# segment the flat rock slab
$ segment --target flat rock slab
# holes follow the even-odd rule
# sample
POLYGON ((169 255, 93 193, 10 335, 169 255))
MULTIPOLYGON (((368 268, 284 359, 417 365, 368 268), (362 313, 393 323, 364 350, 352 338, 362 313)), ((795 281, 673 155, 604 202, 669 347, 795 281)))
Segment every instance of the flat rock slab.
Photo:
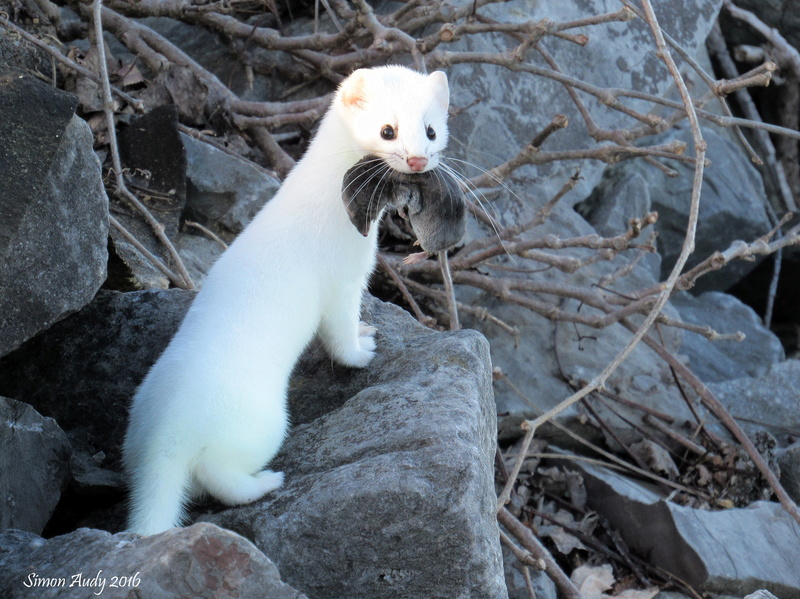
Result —
POLYGON ((757 502, 748 507, 718 511, 696 510, 665 501, 660 493, 642 484, 607 470, 581 464, 579 468, 584 477, 589 505, 616 528, 630 548, 641 556, 646 556, 651 564, 672 573, 698 589, 737 596, 763 589, 770 590, 783 599, 800 599, 800 568, 797 563, 800 552, 800 527, 777 503, 757 502))
POLYGON ((195 294, 189 291, 173 290, 124 293, 101 291, 91 303, 78 313, 68 317, 26 343, 16 351, 0 360, 0 393, 31 404, 42 414, 55 419, 61 427, 79 441, 106 453, 109 466, 113 468, 118 462, 131 398, 136 388, 175 332, 195 294))
MULTIPOLYGON (((491 388, 491 373, 486 340, 474 331, 440 334, 418 325, 401 309, 372 300, 366 304, 364 319, 377 327, 378 355, 368 368, 354 375, 352 383, 365 386, 339 408, 293 430, 283 449, 270 467, 286 471, 286 485, 264 502, 223 512, 206 518, 249 538, 278 564, 287 581, 316 599, 427 599, 506 598, 496 519, 494 515, 493 461, 495 441, 495 409, 491 388)), ((294 396, 301 405, 309 390, 295 387, 294 396)))
POLYGON ((48 599, 52 598, 87 599, 99 597, 118 599, 140 597, 151 599, 191 598, 196 599, 307 599, 304 595, 282 582, 276 566, 251 543, 238 535, 209 524, 198 524, 184 529, 174 529, 158 535, 143 538, 131 533, 112 534, 100 530, 80 529, 72 533, 46 540, 29 533, 12 531, 0 534, 0 596, 10 599, 48 599))
POLYGON ((13 528, 40 534, 55 509, 69 476, 70 448, 66 435, 51 418, 43 417, 27 404, 10 399, 0 397, 0 529, 13 528))
POLYGON ((755 311, 734 296, 718 292, 707 292, 698 296, 680 291, 669 300, 678 311, 683 321, 701 326, 709 326, 720 334, 730 334, 739 331, 745 334, 744 341, 725 340, 711 341, 699 334, 685 332, 680 352, 688 356, 690 369, 706 383, 717 382, 749 376, 756 377, 764 375, 774 364, 785 360, 785 353, 780 341, 772 332, 765 328, 755 311))
POLYGON ((102 184, 100 163, 93 150, 93 137, 88 125, 73 113, 78 101, 75 97, 44 84, 31 75, 14 69, 0 69, 0 172, 5 174, 0 180, 0 315, 0 356, 4 355, 38 332, 89 302, 106 277, 108 214, 108 200, 102 184))
POLYGON ((800 360, 791 359, 774 365, 768 372, 759 377, 747 378, 739 378, 709 385, 709 389, 713 392, 749 435, 763 429, 780 438, 791 432, 796 435, 800 427, 800 360))

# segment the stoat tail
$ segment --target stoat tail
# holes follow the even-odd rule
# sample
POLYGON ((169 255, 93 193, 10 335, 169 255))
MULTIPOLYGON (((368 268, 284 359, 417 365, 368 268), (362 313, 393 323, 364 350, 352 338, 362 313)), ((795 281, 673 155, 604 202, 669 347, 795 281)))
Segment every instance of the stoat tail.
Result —
POLYGON ((177 460, 163 457, 154 462, 144 462, 131 472, 131 483, 130 512, 127 530, 143 535, 153 535, 181 525, 185 517, 185 505, 188 499, 189 483, 186 465, 177 460))

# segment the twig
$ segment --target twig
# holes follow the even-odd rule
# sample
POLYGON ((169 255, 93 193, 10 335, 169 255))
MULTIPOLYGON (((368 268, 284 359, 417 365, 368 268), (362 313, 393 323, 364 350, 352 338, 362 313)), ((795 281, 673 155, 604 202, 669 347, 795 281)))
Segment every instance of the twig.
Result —
MULTIPOLYGON (((705 406, 719 419, 739 442, 753 461, 755 465, 772 489, 786 512, 800 524, 800 511, 797 505, 789 495, 756 447, 715 395, 688 368, 661 345, 653 339, 646 337, 643 341, 674 369, 696 392, 705 406)), ((630 330, 635 330, 635 325, 623 319, 622 324, 630 330)))
POLYGON ((423 324, 429 324, 431 319, 423 313, 415 299, 399 276, 383 255, 378 254, 378 264, 382 267, 401 293, 419 322, 423 324))
MULTIPOLYGON (((48 44, 15 25, 0 13, 0 24, 9 30, 14 32, 38 47, 46 51, 55 59, 63 64, 68 68, 75 71, 97 83, 102 83, 101 77, 70 59, 48 44)), ((144 105, 142 101, 129 95, 115 86, 111 86, 111 91, 133 107, 138 112, 143 113, 145 109, 144 105)))
POLYGON ((561 569, 549 553, 529 529, 525 526, 506 509, 502 508, 497 512, 498 521, 537 559, 544 563, 544 571, 554 583, 561 596, 567 599, 586 599, 561 569))
POLYGON ((93 8, 94 40, 97 48, 104 103, 103 109, 107 124, 109 144, 116 181, 116 193, 123 197, 139 211, 152 228, 156 236, 166 249, 177 269, 179 277, 171 276, 172 282, 183 288, 194 289, 194 284, 177 251, 165 233, 163 225, 156 220, 145 206, 126 188, 117 144, 113 105, 106 61, 101 14, 102 8, 102 0, 94 0, 93 8))

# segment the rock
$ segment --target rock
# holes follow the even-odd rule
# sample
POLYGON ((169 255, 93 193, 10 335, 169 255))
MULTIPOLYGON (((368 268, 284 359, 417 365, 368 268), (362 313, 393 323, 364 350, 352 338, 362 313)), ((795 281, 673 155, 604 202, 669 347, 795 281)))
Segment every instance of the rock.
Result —
MULTIPOLYGON (((740 0, 736 2, 736 6, 754 12, 756 16, 770 27, 776 28, 782 36, 786 38, 791 45, 796 48, 800 47, 800 15, 798 11, 800 4, 797 0, 740 0)), ((723 22, 727 25, 725 29, 726 34, 732 33, 737 42, 743 42, 751 44, 760 45, 764 43, 763 38, 750 27, 736 20, 725 18, 723 22)))
POLYGON ((35 334, 88 303, 105 279, 107 254, 108 202, 101 179, 100 163, 93 150, 93 138, 88 125, 73 113, 77 102, 73 96, 54 89, 26 73, 12 69, 1 69, 0 77, 0 172, 13 175, 0 178, 0 299, 0 356, 5 355, 35 334))
POLYGON ((800 429, 800 395, 796 392, 800 385, 800 360, 787 360, 773 366, 768 372, 759 377, 742 378, 710 384, 709 388, 737 420, 745 432, 752 437, 758 430, 766 430, 779 439, 786 437, 787 433, 797 434, 800 429))
POLYGON ((647 557, 650 564, 663 569, 700 590, 739 596, 764 588, 772 589, 783 599, 797 599, 800 595, 800 571, 796 566, 796 556, 800 554, 800 527, 778 504, 760 501, 748 507, 721 511, 697 510, 667 502, 663 495, 648 485, 634 481, 612 471, 570 461, 571 468, 578 468, 584 477, 589 505, 619 531, 627 545, 636 553, 647 557))
MULTIPOLYGON (((226 512, 208 518, 249 536, 279 564, 287 581, 315 597, 432 597, 505 596, 494 506, 493 463, 496 430, 488 348, 484 339, 472 330, 443 335, 417 324, 401 309, 370 298, 365 304, 364 319, 378 326, 378 356, 364 371, 335 366, 315 341, 298 366, 290 388, 290 410, 295 429, 272 467, 286 470, 288 483, 275 500, 226 512), (320 569, 307 569, 311 554, 320 569), (319 576, 322 569, 336 575, 319 576)), ((194 293, 175 290, 131 293, 103 292, 86 309, 54 326, 0 362, 0 388, 36 402, 62 418, 69 433, 108 456, 95 466, 118 469, 128 405, 135 388, 177 327, 194 293)))
MULTIPOLYGON (((186 203, 186 157, 178 127, 178 113, 174 104, 158 107, 119 128, 118 139, 121 160, 130 187, 139 191, 143 202, 160 225, 168 238, 174 239, 179 228, 180 218, 186 203)), ((110 232, 116 254, 129 271, 132 285, 139 289, 169 287, 169 279, 156 266, 114 226, 110 232)), ((174 265, 163 244, 156 236, 152 228, 137 210, 132 211, 128 201, 112 200, 111 207, 112 213, 119 223, 164 264, 174 269, 174 265)))
POLYGON ((179 233, 173 243, 197 289, 201 288, 207 273, 210 268, 223 252, 224 248, 216 241, 207 237, 191 234, 179 233))
MULTIPOLYGON (((537 415, 552 408, 573 393, 572 383, 589 380, 598 375, 630 339, 631 334, 620 325, 613 325, 600 330, 585 325, 551 321, 522 307, 504 303, 487 295, 479 295, 470 302, 485 308, 498 318, 517 327, 519 334, 517 341, 499 328, 470 316, 463 316, 463 325, 481 330, 490 342, 493 365, 500 368, 507 377, 494 385, 500 420, 498 426, 501 439, 509 439, 520 436, 520 421, 537 415)), ((679 419, 692 419, 667 365, 641 343, 609 380, 607 386, 612 392, 629 398, 633 395, 645 406, 670 413, 679 419)), ((615 262, 597 262, 570 274, 551 269, 534 275, 537 282, 589 287, 635 258, 634 252, 619 255, 615 262)), ((559 208, 545 224, 537 230, 537 235, 557 234, 561 237, 588 235, 594 231, 574 210, 559 208)), ((591 421, 581 405, 575 405, 556 416, 556 421, 590 440, 600 440, 603 434, 591 421)), ((646 267, 639 267, 610 287, 616 292, 624 294, 657 283, 646 267)), ((642 439, 629 425, 601 404, 595 403, 598 412, 623 439, 632 442, 642 439)), ((566 311, 583 315, 599 314, 595 310, 570 299, 559 300, 551 295, 540 294, 531 296, 566 311)), ((575 442, 550 424, 544 424, 540 437, 571 447, 575 442)), ((670 350, 677 351, 681 344, 682 331, 663 327, 662 338, 670 350)), ((616 403, 613 409, 638 422, 642 413, 616 403)), ((558 253, 579 258, 591 255, 591 251, 581 250, 558 253)), ((677 318, 677 313, 668 305, 665 313, 677 318)))
POLYGON ((748 595, 743 599, 777 599, 777 597, 768 591, 762 589, 748 595))
POLYGON ((29 533, 12 531, 0 534, 0 595, 9 599, 47 599, 67 596, 71 599, 88 599, 99 596, 117 599, 140 597, 151 599, 169 599, 180 597, 227 599, 241 598, 306 599, 304 595, 282 582, 276 566, 246 539, 210 524, 199 524, 183 529, 173 529, 158 535, 143 538, 131 533, 110 534, 106 532, 87 528, 47 540, 29 533))
POLYGON ((730 340, 711 341, 696 333, 685 332, 680 352, 688 357, 691 370, 705 382, 718 382, 747 376, 762 377, 772 366, 785 359, 784 349, 778 338, 764 326, 755 311, 731 295, 717 292, 707 292, 697 297, 681 291, 672 297, 671 304, 677 309, 682 320, 688 323, 710 327, 720 334, 729 334, 740 331, 746 335, 742 342, 730 340))
POLYGON ((12 528, 40 534, 51 516, 69 478, 70 445, 65 434, 51 418, 44 418, 29 405, 10 399, 0 397, 0 499, 0 529, 12 528))
MULTIPOLYGON (((450 121, 451 141, 448 153, 487 169, 512 157, 549 123, 555 114, 565 114, 569 120, 569 127, 550 136, 542 150, 557 151, 594 146, 582 118, 561 83, 542 77, 521 73, 512 73, 501 67, 482 64, 463 64, 447 69, 455 107, 471 106, 468 111, 458 111, 450 121)), ((642 19, 634 20, 584 28, 580 31, 589 37, 589 44, 583 48, 548 37, 542 44, 570 76, 601 87, 633 89, 662 96, 674 82, 656 55, 651 33, 642 19)), ((702 47, 719 11, 720 0, 675 0, 664 4, 656 10, 660 25, 693 55, 702 47)), ((619 5, 611 0, 590 3, 575 0, 538 6, 532 11, 533 4, 526 0, 481 7, 481 15, 503 22, 526 22, 534 18, 562 22, 618 11, 619 5)), ((560 161, 522 169, 514 175, 514 179, 526 178, 522 198, 537 198, 540 203, 553 196, 569 178, 577 166, 576 162, 560 161)), ((501 34, 460 41, 449 46, 448 50, 468 50, 476 52, 503 52, 513 50, 517 42, 501 34)), ((581 95, 599 126, 609 128, 626 128, 637 122, 617 111, 608 109, 592 97, 581 95)), ((581 161, 581 181, 573 194, 560 201, 567 204, 588 196, 601 177, 604 167, 601 162, 581 161)), ((525 59, 540 67, 550 68, 537 52, 528 52, 525 59)), ((626 104, 647 113, 652 105, 626 99, 626 104)), ((502 206, 515 205, 511 200, 502 206)))
POLYGON ((229 242, 252 220, 255 215, 277 191, 281 182, 253 164, 225 153, 204 142, 195 139, 185 134, 180 135, 186 150, 188 188, 187 192, 188 216, 213 230, 229 242))
POLYGON ((785 489, 795 502, 800 502, 800 443, 796 442, 784 450, 779 452, 777 457, 780 470, 780 480, 785 489))
MULTIPOLYGON (((503 304, 491 296, 460 287, 457 291, 460 301, 488 309, 494 316, 517 327, 520 333, 517 339, 487 322, 461 315, 465 324, 483 332, 490 341, 493 364, 500 367, 516 390, 504 380, 495 385, 501 438, 520 436, 519 422, 547 410, 572 394, 571 382, 597 376, 630 337, 619 325, 600 331, 585 326, 556 323, 517 306, 503 304)), ((456 114, 450 121, 452 166, 460 165, 459 159, 487 168, 512 157, 558 114, 567 115, 570 126, 549 136, 541 151, 571 150, 594 146, 581 117, 561 84, 546 78, 514 73, 493 65, 463 64, 447 69, 456 114)), ((604 87, 623 87, 664 95, 673 82, 653 51, 652 37, 643 20, 584 28, 591 41, 585 48, 548 38, 543 44, 568 75, 604 87)), ((558 203, 548 222, 527 234, 524 239, 556 235, 560 238, 592 234, 596 231, 570 208, 590 194, 601 178, 604 168, 598 161, 562 161, 518 169, 505 181, 507 188, 491 201, 491 212, 504 224, 523 222, 559 190, 580 165, 580 183, 558 203)), ((688 416, 684 402, 662 362, 647 350, 639 347, 609 383, 614 391, 625 391, 633 383, 646 387, 639 395, 650 406, 688 416)), ((702 45, 721 5, 717 0, 698 3, 674 1, 658 10, 660 22, 693 55, 702 45)), ((552 270, 525 275, 533 281, 589 287, 633 259, 633 251, 612 263, 596 263, 570 275, 552 270)), ((551 3, 534 16, 560 22, 618 10, 619 5, 609 2, 573 2, 551 3)), ((657 257, 646 257, 614 291, 624 293, 657 282, 657 257)), ((481 13, 505 23, 531 20, 530 2, 518 1, 483 7, 481 13)), ((448 49, 481 52, 506 51, 516 43, 503 35, 463 39, 448 49)), ((625 128, 631 125, 631 119, 582 94, 595 120, 605 128, 625 128)), ((560 414, 558 422, 578 429, 581 434, 596 439, 603 435, 587 423, 578 405, 560 414)), ((586 312, 585 306, 553 296, 532 295, 557 307, 586 312)), ((643 213, 625 213, 628 209, 645 210, 644 201, 616 212, 615 222, 625 225, 631 217, 643 217, 643 213)), ((564 444, 568 439, 547 425, 541 434, 564 444)), ((542 264, 517 260, 507 265, 542 270, 542 264)), ((547 63, 533 51, 525 59, 547 69, 547 63)), ((629 426, 600 408, 619 430, 629 430, 629 426)), ((492 234, 471 224, 467 238, 492 234)), ((562 250, 558 254, 584 259, 590 252, 562 250)), ((630 105, 647 113, 651 108, 633 101, 630 105)), ((668 344, 678 345, 677 334, 670 332, 668 344)), ((639 189, 645 189, 645 176, 640 177, 639 189)))
POLYGON ((108 461, 106 467, 118 467, 119 447, 124 434, 128 408, 133 392, 176 330, 194 295, 189 291, 173 290, 124 293, 101 291, 92 303, 80 312, 58 323, 0 361, 0 393, 28 402, 43 414, 55 418, 63 428, 83 443, 106 453, 108 461))
MULTIPOLYGON (((689 258, 685 271, 715 252, 727 249, 734 240, 749 242, 765 234, 772 228, 765 209, 767 200, 760 175, 737 144, 730 140, 728 135, 710 127, 704 127, 703 135, 708 144, 707 158, 712 162, 705 170, 694 254, 689 258)), ((608 195, 595 192, 579 209, 587 215, 590 223, 602 230, 614 229, 617 235, 623 215, 635 216, 628 210, 633 207, 658 211, 659 217, 656 227, 659 235, 657 246, 662 259, 660 278, 666 278, 676 261, 684 241, 694 166, 672 160, 663 160, 666 165, 678 172, 678 177, 671 177, 643 162, 629 161, 610 168, 606 176, 608 180, 598 191, 607 190, 608 195), (647 190, 647 194, 635 202, 627 195, 643 188, 647 190)), ((758 263, 749 261, 734 261, 721 270, 710 273, 698 279, 696 291, 726 290, 747 275, 758 263)), ((691 144, 691 136, 687 126, 682 126, 647 142, 663 143, 678 140, 691 144)))
MULTIPOLYGON (((530 599, 531 595, 528 589, 527 584, 516 559, 510 551, 503 545, 503 553, 505 578, 509 599, 530 599)), ((528 570, 535 593, 536 599, 557 599, 557 593, 555 585, 549 577, 542 571, 538 571, 534 568, 528 568, 528 570)))
MULTIPOLYGON (((203 517, 249 538, 277 563, 288 582, 314 598, 426 598, 506 597, 495 512, 493 461, 496 433, 488 348, 484 339, 472 330, 442 335, 420 326, 399 308, 372 300, 365 305, 364 321, 377 326, 378 355, 367 369, 354 373, 349 384, 363 388, 338 408, 294 429, 271 467, 285 471, 286 483, 265 501, 203 517)), ((301 371, 301 384, 292 387, 292 414, 305 411, 304 404, 318 402, 317 376, 309 388, 301 371)), ((316 367, 329 369, 327 359, 316 367)))

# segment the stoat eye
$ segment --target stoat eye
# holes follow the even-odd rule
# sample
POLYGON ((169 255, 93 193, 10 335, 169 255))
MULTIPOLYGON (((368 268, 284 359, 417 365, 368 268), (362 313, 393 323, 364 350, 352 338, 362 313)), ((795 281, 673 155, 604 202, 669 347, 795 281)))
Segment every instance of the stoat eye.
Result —
POLYGON ((385 125, 381 131, 381 137, 385 140, 392 140, 396 137, 395 131, 393 127, 389 125, 385 125))
POLYGON ((429 125, 426 130, 426 134, 429 140, 434 140, 436 137, 436 133, 432 126, 429 125))

